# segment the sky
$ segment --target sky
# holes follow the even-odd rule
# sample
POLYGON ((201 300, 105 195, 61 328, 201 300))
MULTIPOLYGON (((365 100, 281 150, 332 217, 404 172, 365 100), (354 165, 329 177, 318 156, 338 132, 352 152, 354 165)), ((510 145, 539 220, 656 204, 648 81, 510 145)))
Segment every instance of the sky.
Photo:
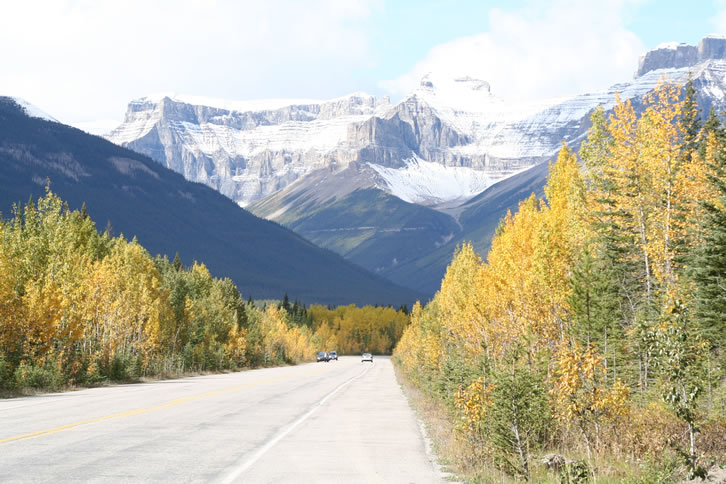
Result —
POLYGON ((105 132, 122 122, 129 101, 152 93, 171 92, 237 100, 269 98, 331 98, 358 91, 399 99, 416 87, 426 73, 448 76, 468 75, 489 81, 494 94, 504 99, 532 100, 564 96, 605 88, 633 77, 640 55, 662 43, 676 41, 695 45, 708 34, 726 34, 726 0, 671 1, 655 0, 273 0, 22 0, 0 0, 0 94, 23 98, 63 122, 96 132, 105 132))

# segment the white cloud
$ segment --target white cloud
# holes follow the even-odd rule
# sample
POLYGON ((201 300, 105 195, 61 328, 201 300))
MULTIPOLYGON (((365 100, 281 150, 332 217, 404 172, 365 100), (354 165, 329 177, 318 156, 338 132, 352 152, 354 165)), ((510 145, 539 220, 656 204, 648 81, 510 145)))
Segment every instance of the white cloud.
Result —
POLYGON ((221 0, 45 0, 4 1, 0 23, 0 94, 24 97, 63 121, 79 124, 96 120, 122 117, 128 100, 151 92, 172 91, 236 99, 286 96, 315 97, 352 87, 351 67, 366 62, 371 56, 367 24, 372 14, 380 8, 380 0, 307 0, 303 2, 287 2, 283 0, 247 1, 221 0))
POLYGON ((709 19, 710 24, 714 26, 716 34, 726 34, 726 0, 718 0, 713 3, 718 9, 716 13, 713 17, 709 19))
POLYGON ((552 2, 533 3, 528 7, 511 11, 492 9, 489 14, 489 32, 458 39, 435 47, 409 72, 395 79, 381 82, 380 86, 395 95, 404 94, 417 86, 422 76, 430 72, 434 79, 438 76, 452 77, 466 75, 486 80, 491 84, 493 94, 508 100, 528 100, 571 95, 602 88, 630 78, 637 68, 638 58, 645 48, 639 38, 624 26, 629 6, 637 2, 622 0, 596 2, 576 0, 556 0, 552 2))

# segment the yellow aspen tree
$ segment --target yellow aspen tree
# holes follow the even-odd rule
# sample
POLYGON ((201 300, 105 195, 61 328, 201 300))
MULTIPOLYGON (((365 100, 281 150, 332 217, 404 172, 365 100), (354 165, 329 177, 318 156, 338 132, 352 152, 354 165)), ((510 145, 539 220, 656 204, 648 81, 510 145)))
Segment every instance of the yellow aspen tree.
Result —
POLYGON ((243 329, 238 329, 236 325, 233 325, 230 331, 226 345, 226 352, 235 367, 242 367, 246 362, 246 352, 247 348, 246 331, 243 329))
POLYGON ((11 353, 15 354, 21 350, 23 335, 23 321, 27 320, 22 299, 16 288, 20 279, 19 266, 16 262, 12 260, 3 222, 0 220, 0 354, 4 354, 9 357, 11 353))
POLYGON ((29 280, 26 285, 23 300, 25 318, 19 331, 24 335, 22 352, 23 356, 38 365, 42 365, 53 348, 53 342, 62 318, 62 292, 56 283, 48 279, 29 280))
POLYGON ((324 349, 327 345, 331 338, 334 338, 334 333, 331 328, 329 323, 325 319, 319 325, 315 332, 314 337, 314 341, 317 346, 319 351, 327 351, 324 349))
POLYGON ((653 265, 653 275, 667 287, 673 287, 676 281, 676 276, 674 268, 677 249, 676 240, 684 238, 683 227, 677 215, 681 208, 686 194, 680 192, 679 188, 684 188, 678 181, 681 174, 684 158, 681 145, 682 137, 679 121, 682 114, 683 102, 679 101, 681 90, 677 85, 663 83, 643 99, 647 107, 639 122, 639 141, 642 166, 647 170, 648 186, 651 192, 644 191, 643 199, 650 207, 652 223, 648 224, 649 233, 645 244, 645 248, 653 265))
POLYGON ((539 200, 533 195, 526 200, 520 203, 518 213, 503 218, 498 234, 493 240, 486 264, 479 273, 479 299, 484 302, 492 350, 498 361, 519 343, 524 344, 531 359, 541 348, 550 346, 550 342, 559 332, 551 327, 551 309, 542 304, 545 288, 536 273, 535 260, 536 239, 542 220, 539 200))
POLYGON ((544 188, 547 202, 542 209, 542 219, 536 239, 537 244, 534 255, 536 271, 545 287, 542 292, 545 304, 552 312, 548 315, 551 320, 550 326, 559 328, 559 335, 554 338, 564 339, 566 328, 566 312, 571 292, 571 277, 576 260, 590 236, 587 222, 585 184, 580 172, 580 167, 575 153, 563 144, 555 164, 551 164, 548 181, 544 188))
POLYGON ((473 320, 473 305, 477 270, 482 262, 481 258, 474 250, 470 243, 464 243, 456 252, 445 273, 438 296, 443 317, 452 321, 450 329, 455 336, 465 339, 471 334, 470 329, 476 324, 473 320))
POLYGON ((405 372, 410 375, 418 368, 420 360, 419 355, 419 351, 423 344, 422 339, 422 319, 424 310, 421 304, 417 301, 411 310, 410 319, 410 323, 405 329, 396 346, 394 353, 396 357, 401 363, 405 372))
POLYGON ((574 423, 581 432, 590 460, 593 447, 597 451, 600 447, 600 429, 603 421, 611 421, 626 416, 629 410, 629 391, 627 386, 616 380, 612 385, 608 386, 606 380, 606 370, 603 357, 592 347, 582 348, 578 343, 565 341, 559 347, 555 356, 556 373, 551 391, 557 406, 557 418, 564 423, 574 423))
POLYGON ((161 290, 160 276, 147 252, 135 242, 130 243, 119 240, 110 255, 95 264, 88 282, 88 296, 86 312, 92 322, 87 331, 92 333, 86 337, 93 340, 96 347, 108 356, 126 352, 146 354, 153 352, 161 341, 160 326, 164 294, 161 290))
POLYGON ((679 210, 678 217, 686 222, 681 229, 688 235, 685 249, 692 249, 700 243, 699 236, 699 223, 703 220, 705 213, 703 206, 703 202, 718 204, 718 196, 712 184, 708 183, 707 177, 710 172, 709 166, 715 166, 720 147, 714 132, 707 132, 703 141, 705 147, 703 155, 697 152, 693 152, 683 165, 677 176, 675 183, 675 192, 681 194, 681 202, 677 209, 679 210))
POLYGON ((641 148, 644 132, 638 129, 638 118, 629 99, 623 102, 618 97, 608 124, 608 130, 612 137, 613 142, 606 165, 603 168, 603 173, 611 182, 612 197, 618 210, 628 215, 629 224, 621 226, 626 232, 620 236, 631 238, 630 244, 638 248, 642 265, 642 278, 647 301, 650 301, 653 289, 652 263, 648 249, 651 229, 653 208, 650 199, 652 180, 641 156, 641 148))

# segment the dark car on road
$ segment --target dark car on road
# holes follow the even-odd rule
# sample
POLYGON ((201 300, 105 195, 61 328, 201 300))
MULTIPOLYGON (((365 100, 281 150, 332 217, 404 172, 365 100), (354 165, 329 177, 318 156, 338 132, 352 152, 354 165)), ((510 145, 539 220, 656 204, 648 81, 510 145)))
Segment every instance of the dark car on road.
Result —
POLYGON ((324 352, 318 352, 317 355, 317 362, 322 362, 320 361, 329 362, 329 358, 330 360, 328 353, 324 352))

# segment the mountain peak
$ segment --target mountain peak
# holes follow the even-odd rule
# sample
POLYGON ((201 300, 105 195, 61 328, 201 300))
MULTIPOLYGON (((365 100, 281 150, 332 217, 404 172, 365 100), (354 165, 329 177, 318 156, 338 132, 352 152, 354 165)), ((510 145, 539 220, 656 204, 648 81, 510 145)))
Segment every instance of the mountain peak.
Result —
POLYGON ((458 78, 454 79, 454 82, 466 86, 471 89, 477 91, 484 91, 491 94, 491 88, 490 84, 486 81, 479 79, 473 78, 469 76, 465 76, 458 78))
POLYGON ((419 86, 411 95, 425 100, 429 104, 442 110, 452 109, 461 112, 480 112, 489 111, 496 105, 501 105, 501 100, 492 94, 490 84, 484 80, 466 75, 454 76, 442 73, 428 73, 421 80, 419 86))
POLYGON ((428 73, 421 78, 420 83, 420 88, 422 89, 429 90, 433 90, 435 86, 434 85, 433 81, 431 79, 431 73, 428 73))
POLYGON ((726 60, 726 37, 718 35, 710 35, 702 39, 697 46, 682 43, 672 42, 664 43, 649 51, 640 58, 638 70, 635 77, 639 77, 652 71, 660 69, 676 69, 694 66, 708 60, 726 60))
POLYGON ((239 113, 272 111, 297 106, 312 106, 346 102, 352 104, 387 104, 391 101, 386 97, 379 100, 374 95, 359 91, 331 99, 289 98, 255 99, 249 100, 236 100, 213 98, 204 96, 165 92, 154 93, 131 101, 130 105, 157 105, 166 101, 190 105, 208 107, 239 113))
POLYGON ((427 91, 433 91, 448 87, 453 87, 457 89, 462 89, 466 90, 479 91, 491 94, 491 86, 487 81, 480 79, 474 78, 468 75, 459 77, 441 76, 436 76, 432 73, 428 73, 421 78, 420 82, 419 89, 427 91))

